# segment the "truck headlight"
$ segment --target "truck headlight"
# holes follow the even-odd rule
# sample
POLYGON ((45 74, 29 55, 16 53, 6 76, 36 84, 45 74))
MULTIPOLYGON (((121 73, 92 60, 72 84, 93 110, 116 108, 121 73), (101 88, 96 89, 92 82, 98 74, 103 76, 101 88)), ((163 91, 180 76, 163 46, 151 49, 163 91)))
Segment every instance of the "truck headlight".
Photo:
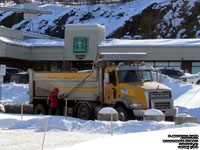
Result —
POLYGON ((129 107, 131 109, 137 109, 142 108, 142 104, 138 102, 134 102, 130 104, 129 107))

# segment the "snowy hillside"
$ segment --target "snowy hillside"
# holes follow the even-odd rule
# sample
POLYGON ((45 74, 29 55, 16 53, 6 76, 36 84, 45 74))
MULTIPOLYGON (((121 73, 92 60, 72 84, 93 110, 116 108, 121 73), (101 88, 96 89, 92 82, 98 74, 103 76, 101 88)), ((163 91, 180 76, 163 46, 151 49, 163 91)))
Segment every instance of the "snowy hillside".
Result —
MULTIPOLYGON (((5 26, 13 28, 37 33, 46 34, 53 36, 64 38, 64 27, 66 24, 95 23, 101 24, 106 26, 107 30, 107 37, 111 37, 120 38, 126 35, 140 35, 144 38, 196 38, 200 37, 200 21, 199 8, 200 2, 197 0, 177 0, 173 1, 167 0, 134 0, 134 1, 125 3, 107 4, 88 5, 74 6, 66 6, 64 7, 60 5, 44 4, 39 6, 39 9, 52 11, 54 15, 39 15, 38 19, 32 20, 24 20, 23 15, 19 13, 5 12, 0 11, 0 23, 5 26)), ((24 7, 19 5, 13 7, 24 7)))

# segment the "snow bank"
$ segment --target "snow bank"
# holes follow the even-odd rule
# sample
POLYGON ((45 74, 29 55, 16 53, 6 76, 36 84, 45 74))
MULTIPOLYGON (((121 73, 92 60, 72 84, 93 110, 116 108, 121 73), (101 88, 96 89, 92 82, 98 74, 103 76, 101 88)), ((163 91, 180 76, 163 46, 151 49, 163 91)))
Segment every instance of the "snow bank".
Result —
POLYGON ((112 114, 118 114, 118 113, 114 108, 108 107, 104 107, 106 108, 103 108, 97 113, 102 114, 111 114, 112 111, 112 114))
POLYGON ((161 75, 161 83, 164 84, 172 89, 172 92, 174 100, 174 104, 178 109, 178 113, 186 113, 192 116, 197 116, 198 118, 198 123, 200 123, 200 102, 199 98, 200 92, 200 86, 198 85, 191 84, 189 83, 185 83, 179 80, 174 79, 167 77, 169 76, 161 75))
MULTIPOLYGON (((93 133, 110 134, 110 121, 88 121, 82 120, 75 118, 60 116, 55 116, 33 115, 24 115, 23 120, 21 120, 21 118, 20 114, 0 114, 0 128, 19 129, 29 129, 34 130, 39 132, 43 132, 44 131, 45 121, 48 120, 48 124, 47 131, 56 130, 60 130, 72 132, 78 132, 93 133)), ((184 127, 199 126, 200 128, 200 125, 196 124, 190 124, 176 125, 172 122, 167 122, 145 121, 139 121, 133 120, 135 121, 119 122, 121 121, 113 122, 113 128, 114 134, 120 134, 137 132, 141 132, 159 130, 173 128, 180 128, 184 127)))
POLYGON ((5 111, 5 109, 3 105, 1 103, 0 106, 0 113, 4 113, 5 111))
POLYGON ((22 84, 10 83, 8 84, 2 84, 1 91, 0 90, 1 94, 1 97, 0 102, 10 104, 20 104, 22 100, 24 104, 29 102, 29 97, 28 93, 29 89, 29 85, 27 84, 22 84))
POLYGON ((199 99, 200 91, 200 86, 198 85, 191 84, 189 83, 185 83, 179 80, 174 79, 167 77, 169 76, 161 75, 161 83, 171 88, 174 100, 174 102, 175 106, 179 106, 189 108, 200 108, 200 103, 199 99))
POLYGON ((176 117, 192 117, 188 114, 184 113, 179 113, 181 114, 177 114, 176 117))
POLYGON ((159 115, 157 116, 161 115, 164 116, 163 112, 159 110, 155 109, 149 109, 145 111, 144 116, 150 116, 148 115, 156 116, 159 115))

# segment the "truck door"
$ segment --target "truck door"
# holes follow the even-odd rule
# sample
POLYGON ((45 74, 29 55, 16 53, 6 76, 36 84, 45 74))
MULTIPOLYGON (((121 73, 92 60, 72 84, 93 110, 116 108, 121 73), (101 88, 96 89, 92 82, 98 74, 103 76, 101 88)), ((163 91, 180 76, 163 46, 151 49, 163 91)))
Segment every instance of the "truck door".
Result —
POLYGON ((105 94, 103 95, 105 95, 104 100, 105 98, 105 103, 108 104, 113 104, 114 102, 114 98, 115 100, 118 96, 116 95, 118 95, 117 80, 116 75, 116 71, 114 70, 110 70, 107 72, 109 76, 109 82, 106 86, 105 84, 105 92, 104 90, 105 94))

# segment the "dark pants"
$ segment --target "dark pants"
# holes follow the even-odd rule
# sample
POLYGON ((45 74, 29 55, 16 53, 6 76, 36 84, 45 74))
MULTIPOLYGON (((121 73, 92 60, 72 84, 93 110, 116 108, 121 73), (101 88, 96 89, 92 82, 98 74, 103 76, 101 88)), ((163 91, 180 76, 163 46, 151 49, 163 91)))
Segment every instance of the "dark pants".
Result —
POLYGON ((63 115, 63 111, 64 101, 62 100, 61 99, 58 103, 59 115, 63 116, 61 115, 63 115))
POLYGON ((50 110, 50 115, 55 115, 57 111, 57 108, 55 107, 51 107, 50 110))

